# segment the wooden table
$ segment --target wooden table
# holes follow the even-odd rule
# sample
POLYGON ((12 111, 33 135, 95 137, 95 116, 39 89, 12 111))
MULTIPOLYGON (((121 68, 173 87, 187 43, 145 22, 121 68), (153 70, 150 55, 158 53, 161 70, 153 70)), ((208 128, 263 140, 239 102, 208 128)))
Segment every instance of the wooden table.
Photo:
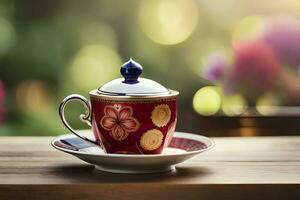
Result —
POLYGON ((0 199, 31 199, 62 199, 69 200, 83 199, 87 200, 92 199, 100 200, 105 199, 149 199, 153 200, 162 199, 187 199, 217 199, 224 200, 241 199, 245 200, 250 199, 300 199, 300 137, 296 136, 288 137, 251 137, 214 138, 216 145, 214 149, 177 166, 177 172, 148 175, 134 175, 114 174, 102 172, 96 172, 92 166, 81 161, 70 155, 65 154, 54 149, 50 145, 51 137, 0 137, 0 199))

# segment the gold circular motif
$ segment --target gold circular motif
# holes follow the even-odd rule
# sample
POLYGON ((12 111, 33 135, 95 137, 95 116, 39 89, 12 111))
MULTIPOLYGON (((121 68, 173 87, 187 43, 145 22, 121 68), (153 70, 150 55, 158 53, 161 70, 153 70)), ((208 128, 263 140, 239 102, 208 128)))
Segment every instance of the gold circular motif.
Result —
POLYGON ((163 135, 161 131, 156 129, 151 129, 153 130, 148 130, 147 132, 143 133, 143 134, 140 140, 140 146, 145 150, 151 151, 156 149, 160 147, 163 141, 163 135))
POLYGON ((163 104, 156 106, 152 112, 151 117, 153 124, 157 126, 158 127, 162 127, 166 125, 170 121, 171 115, 171 111, 168 105, 166 104, 163 104))

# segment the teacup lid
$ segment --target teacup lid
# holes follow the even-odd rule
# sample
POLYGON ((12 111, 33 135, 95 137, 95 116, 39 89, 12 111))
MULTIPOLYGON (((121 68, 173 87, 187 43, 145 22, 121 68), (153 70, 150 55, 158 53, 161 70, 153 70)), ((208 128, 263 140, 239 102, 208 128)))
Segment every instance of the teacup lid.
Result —
POLYGON ((107 83, 98 89, 98 92, 102 94, 114 95, 131 96, 141 96, 166 95, 170 93, 170 91, 160 84, 152 80, 144 78, 139 77, 143 71, 143 67, 138 63, 132 59, 123 64, 120 69, 120 73, 122 74, 123 78, 119 78, 111 81, 107 83))

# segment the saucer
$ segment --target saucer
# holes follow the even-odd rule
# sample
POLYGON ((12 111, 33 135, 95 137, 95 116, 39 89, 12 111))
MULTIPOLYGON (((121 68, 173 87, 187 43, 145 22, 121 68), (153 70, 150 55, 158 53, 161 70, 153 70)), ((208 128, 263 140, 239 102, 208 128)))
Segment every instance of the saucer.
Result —
MULTIPOLYGON (((211 149, 214 145, 212 140, 204 136, 180 132, 175 132, 173 137, 168 147, 164 148, 162 154, 112 154, 108 154, 100 147, 87 142, 79 138, 72 134, 62 135, 54 139, 51 144, 55 148, 61 151, 71 154, 88 163, 95 165, 96 170, 99 170, 116 173, 127 173, 134 174, 163 172, 175 170, 175 165, 185 161, 190 158, 198 154, 211 149)), ((80 132, 88 137, 92 138, 92 134, 91 130, 84 130, 80 132)))

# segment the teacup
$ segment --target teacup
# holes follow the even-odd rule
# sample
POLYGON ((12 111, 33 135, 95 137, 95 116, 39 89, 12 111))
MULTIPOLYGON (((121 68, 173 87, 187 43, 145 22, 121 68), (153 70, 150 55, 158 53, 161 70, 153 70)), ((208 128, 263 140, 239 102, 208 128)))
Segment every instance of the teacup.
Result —
POLYGON ((173 90, 167 89, 155 81, 139 77, 143 69, 141 65, 131 59, 121 66, 120 71, 124 78, 115 79, 107 83, 98 89, 89 92, 90 97, 90 101, 78 94, 73 94, 66 97, 62 102, 59 109, 59 113, 63 123, 69 130, 77 136, 87 141, 95 144, 103 148, 105 152, 109 153, 124 154, 160 154, 165 146, 167 146, 171 140, 176 126, 177 118, 177 112, 176 99, 179 93, 173 90), (86 109, 86 113, 80 115, 80 119, 91 126, 95 140, 89 139, 77 133, 67 122, 64 115, 64 109, 66 104, 74 100, 78 100, 83 103, 86 109))

